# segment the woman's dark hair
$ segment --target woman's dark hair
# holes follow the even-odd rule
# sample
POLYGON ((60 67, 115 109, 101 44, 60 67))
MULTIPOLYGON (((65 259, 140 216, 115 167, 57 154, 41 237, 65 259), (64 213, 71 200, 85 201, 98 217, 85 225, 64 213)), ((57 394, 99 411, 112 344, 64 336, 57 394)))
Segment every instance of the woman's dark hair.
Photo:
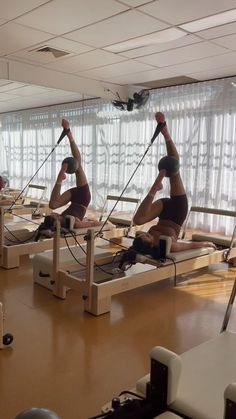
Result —
POLYGON ((118 267, 122 270, 124 271, 131 267, 131 265, 136 263, 136 257, 137 253, 132 246, 129 249, 125 250, 123 250, 120 252, 121 256, 118 267))
POLYGON ((46 216, 45 216, 43 224, 45 228, 52 229, 55 227, 55 218, 50 216, 50 215, 46 216))
POLYGON ((143 241, 142 234, 134 239, 132 247, 133 247, 133 249, 142 254, 149 255, 151 255, 153 258, 158 259, 159 257, 159 247, 157 246, 152 246, 144 240, 143 241))
POLYGON ((151 248, 150 244, 143 240, 142 235, 138 235, 133 241, 133 243, 132 247, 138 252, 144 254, 151 254, 151 248))
POLYGON ((145 255, 149 255, 153 258, 155 259, 159 259, 160 255, 159 247, 157 246, 152 247, 146 242, 142 239, 141 235, 134 239, 133 244, 129 249, 122 251, 121 259, 119 264, 119 268, 124 270, 128 269, 131 265, 136 263, 136 257, 137 253, 140 253, 145 255))
POLYGON ((50 216, 45 216, 43 223, 41 223, 36 231, 35 239, 33 240, 38 241, 42 234, 42 231, 46 230, 50 230, 53 231, 55 227, 55 218, 54 218, 49 215, 50 216))

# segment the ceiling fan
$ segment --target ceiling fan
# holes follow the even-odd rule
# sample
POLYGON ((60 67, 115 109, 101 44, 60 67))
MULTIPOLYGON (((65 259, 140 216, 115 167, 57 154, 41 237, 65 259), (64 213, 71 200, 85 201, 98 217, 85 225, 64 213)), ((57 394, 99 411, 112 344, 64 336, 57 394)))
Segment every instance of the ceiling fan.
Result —
POLYGON ((138 109, 146 104, 146 103, 149 98, 149 91, 144 89, 137 93, 136 91, 133 95, 133 98, 129 98, 128 101, 117 100, 113 100, 112 103, 117 109, 124 111, 133 111, 134 109, 138 109))

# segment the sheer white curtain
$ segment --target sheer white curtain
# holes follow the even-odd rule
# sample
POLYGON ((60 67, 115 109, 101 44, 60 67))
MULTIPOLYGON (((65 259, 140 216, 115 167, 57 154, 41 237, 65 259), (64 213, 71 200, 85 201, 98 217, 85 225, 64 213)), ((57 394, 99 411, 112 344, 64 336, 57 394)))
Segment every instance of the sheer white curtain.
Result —
MULTIPOLYGON (((190 204, 194 205, 236 210, 236 188, 234 182, 236 170, 236 91, 235 84, 235 78, 226 79, 162 89, 153 93, 153 110, 158 106, 166 113, 170 131, 180 153, 181 163, 181 172, 186 189, 190 204)), ((231 235, 235 220, 224 217, 204 215, 196 215, 191 218, 192 225, 202 227, 210 231, 221 231, 231 235)))
MULTIPOLYGON (((236 77, 219 80, 159 89, 150 92, 150 99, 144 109, 127 112, 118 111, 109 102, 102 100, 89 100, 70 104, 10 113, 0 115, 1 131, 1 173, 9 178, 11 186, 22 189, 36 172, 33 182, 47 186, 49 196, 62 160, 71 153, 66 137, 53 151, 62 129, 60 125, 62 117, 69 118, 74 136, 81 151, 84 168, 91 186, 92 198, 92 205, 97 208, 101 208, 108 193, 119 195, 128 183, 124 196, 143 197, 156 177, 158 161, 166 152, 161 134, 147 151, 153 133, 156 127, 154 113, 158 110, 165 112, 169 129, 179 151, 181 162, 181 172, 189 199, 189 204, 235 210, 236 206, 236 188, 234 184, 236 169, 236 89, 232 83, 236 83, 236 77), (146 151, 146 156, 130 182, 132 174, 146 151)), ((208 230, 221 231, 230 234, 234 225, 234 220, 222 217, 194 215, 190 220, 192 227, 203 226, 208 230)), ((66 189, 74 185, 74 176, 70 174, 62 187, 66 189)), ((160 197, 169 194, 167 179, 160 197)))

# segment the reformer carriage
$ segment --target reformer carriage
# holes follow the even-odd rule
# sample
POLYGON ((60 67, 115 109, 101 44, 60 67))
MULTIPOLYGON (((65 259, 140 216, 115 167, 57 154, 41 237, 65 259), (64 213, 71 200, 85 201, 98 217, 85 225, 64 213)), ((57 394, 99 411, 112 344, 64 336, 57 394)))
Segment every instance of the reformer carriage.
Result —
MULTIPOLYGON (((23 215, 25 212, 17 211, 19 206, 13 206, 11 214, 16 216, 19 222, 10 224, 6 224, 5 221, 9 214, 8 207, 0 206, 0 250, 1 266, 6 269, 16 268, 20 266, 20 257, 27 255, 31 255, 52 249, 53 245, 52 233, 49 232, 50 237, 41 236, 39 241, 35 241, 36 233, 41 221, 32 219, 30 215, 23 215)), ((107 223, 102 227, 106 237, 113 237, 108 232, 116 227, 119 235, 127 234, 133 223, 134 210, 135 210, 139 201, 137 198, 123 197, 120 199, 123 203, 130 204, 135 204, 135 209, 127 211, 116 211, 110 219, 110 223, 107 223)), ((108 195, 106 199, 104 207, 101 212, 100 218, 101 222, 105 216, 106 217, 105 209, 108 201, 115 200, 119 198, 119 197, 108 195)), ((87 229, 81 228, 77 230, 77 239, 82 243, 86 234, 87 229)), ((70 234, 67 238, 68 243, 71 245, 76 244, 74 239, 70 234)), ((66 246, 64 235, 60 240, 60 247, 66 246)), ((96 232, 100 231, 100 226, 91 229, 96 232)))

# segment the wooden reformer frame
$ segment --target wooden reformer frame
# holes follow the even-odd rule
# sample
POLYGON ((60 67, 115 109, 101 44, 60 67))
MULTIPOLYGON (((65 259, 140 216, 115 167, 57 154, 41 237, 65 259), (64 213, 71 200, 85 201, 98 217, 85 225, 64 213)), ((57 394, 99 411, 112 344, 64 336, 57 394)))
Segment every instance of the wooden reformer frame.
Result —
MULTIPOLYGON (((31 241, 27 242, 33 235, 33 231, 23 231, 16 235, 20 242, 10 246, 5 244, 4 219, 4 209, 0 207, 0 264, 2 268, 8 269, 15 268, 20 266, 20 257, 26 255, 30 255, 36 253, 42 252, 46 250, 51 249, 53 245, 53 239, 44 239, 37 241, 31 241), (26 241, 24 244, 20 241, 26 241)), ((63 242, 61 239, 61 246, 63 242)))
MULTIPOLYGON (((146 266, 140 270, 138 264, 133 267, 127 272, 114 276, 114 278, 101 283, 96 283, 94 275, 94 242, 95 236, 93 231, 88 230, 87 240, 86 275, 81 278, 78 274, 80 269, 76 263, 69 265, 60 266, 60 229, 58 225, 54 236, 53 259, 53 276, 52 281, 53 285, 52 289, 54 295, 65 300, 68 287, 74 289, 81 293, 84 301, 84 310, 94 315, 99 315, 111 311, 111 297, 117 294, 150 284, 166 279, 190 272, 213 264, 217 264, 223 262, 229 262, 236 266, 236 247, 232 247, 233 240, 229 249, 216 250, 211 253, 179 261, 175 261, 167 260, 163 263, 141 255, 140 262, 146 266)), ((111 264, 115 255, 111 251, 111 255, 101 256, 97 257, 97 263, 111 264)), ((236 216, 234 212, 223 211, 224 215, 236 216)))
MULTIPOLYGON (((217 264, 223 262, 229 262, 236 266, 236 247, 233 247, 233 237, 229 248, 223 248, 204 255, 192 257, 191 258, 174 262, 168 259, 163 263, 142 255, 137 260, 138 263, 125 273, 120 273, 112 279, 96 283, 94 271, 94 262, 96 258, 96 264, 112 264, 114 256, 114 250, 108 255, 105 253, 96 257, 94 252, 95 242, 95 236, 94 231, 88 229, 86 256, 83 260, 86 262, 86 275, 80 276, 80 269, 77 263, 61 266, 60 261, 60 230, 58 226, 54 236, 53 257, 53 267, 52 290, 54 295, 65 300, 67 290, 71 288, 80 292, 84 301, 84 310, 96 316, 111 311, 111 296, 150 284, 173 277, 175 278, 175 285, 177 276, 203 268, 213 264, 217 264), (145 268, 140 269, 138 268, 145 263, 145 268)), ((197 207, 193 207, 191 210, 231 216, 235 216, 236 213, 232 211, 224 211, 197 207)))

